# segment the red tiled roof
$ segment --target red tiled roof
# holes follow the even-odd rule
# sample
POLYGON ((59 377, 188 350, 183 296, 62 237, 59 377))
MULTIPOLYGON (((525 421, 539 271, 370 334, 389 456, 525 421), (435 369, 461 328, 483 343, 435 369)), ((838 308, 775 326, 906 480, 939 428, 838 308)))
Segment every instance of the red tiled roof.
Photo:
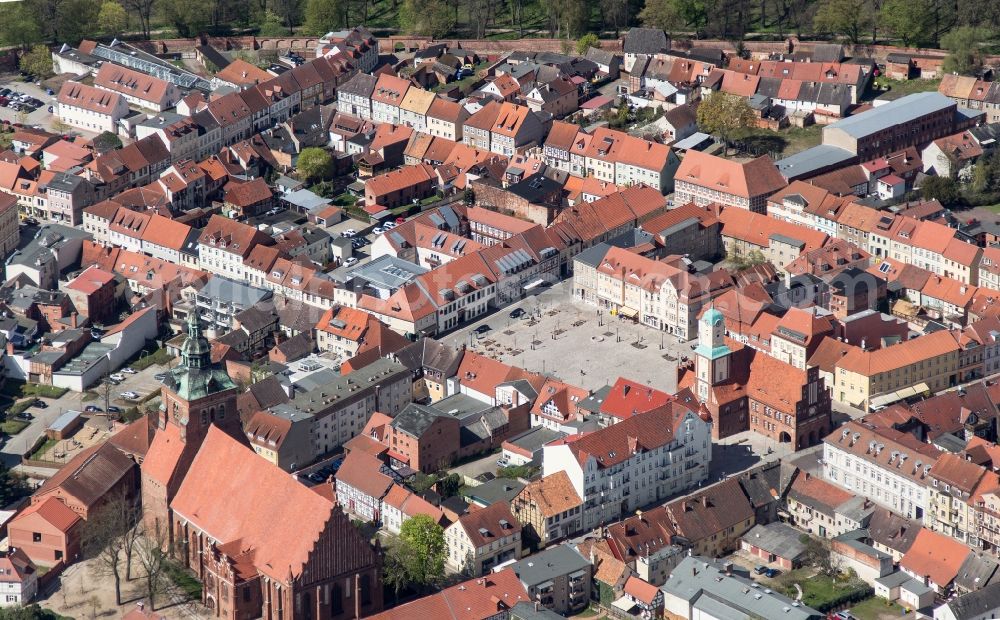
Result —
POLYGON ((40 502, 31 504, 12 519, 10 525, 14 525, 22 518, 32 514, 37 514, 61 532, 67 532, 78 522, 82 520, 80 516, 69 508, 61 501, 52 495, 40 502))
POLYGON ((698 151, 692 150, 687 152, 678 169, 675 178, 699 186, 748 199, 754 197, 772 194, 784 188, 787 184, 769 157, 762 156, 749 162, 741 163, 698 151))
POLYGON ((472 579, 450 587, 438 593, 426 596, 370 617, 370 620, 412 620, 416 618, 439 620, 489 620, 510 609, 520 602, 530 602, 530 597, 519 579, 512 569, 507 568, 499 572, 489 574, 482 578, 472 579))
POLYGON ((916 575, 920 578, 927 577, 941 588, 948 586, 956 577, 964 561, 972 551, 968 547, 951 537, 922 528, 910 548, 899 562, 899 567, 910 573, 916 575))
MULTIPOLYGON (((277 580, 302 577, 303 569, 313 553, 317 541, 329 528, 335 510, 330 502, 294 480, 285 473, 213 425, 209 430, 171 506, 176 513, 183 516, 213 539, 224 545, 237 545, 240 550, 252 549, 252 564, 257 571, 277 580), (295 514, 295 519, 288 519, 287 514, 295 514)), ((346 546, 354 541, 343 541, 346 546)))

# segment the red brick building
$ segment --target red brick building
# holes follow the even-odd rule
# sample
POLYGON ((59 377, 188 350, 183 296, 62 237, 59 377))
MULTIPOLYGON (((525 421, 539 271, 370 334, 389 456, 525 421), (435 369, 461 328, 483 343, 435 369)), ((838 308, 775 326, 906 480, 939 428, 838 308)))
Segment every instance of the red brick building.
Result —
POLYGON ((89 319, 92 323, 106 324, 115 322, 116 312, 116 287, 114 274, 108 272, 91 265, 75 279, 67 284, 64 289, 78 314, 89 319))
POLYGON ((373 415, 365 429, 365 434, 376 439, 388 447, 388 457, 413 469, 425 473, 434 473, 451 465, 458 457, 461 446, 460 433, 461 424, 457 418, 443 414, 433 408, 415 404, 410 404, 393 419, 377 412, 373 415))
POLYGON ((172 522, 170 505, 211 426, 217 425, 235 436, 243 435, 236 405, 237 388, 226 372, 211 363, 209 342, 203 336, 196 314, 192 313, 189 317, 187 338, 182 347, 182 363, 167 374, 161 396, 162 404, 155 435, 141 467, 141 483, 142 503, 146 527, 152 532, 163 532, 171 545, 173 530, 167 526, 172 522))
POLYGON ((331 500, 302 485, 219 428, 210 428, 171 506, 173 539, 179 541, 181 559, 203 583, 202 601, 214 617, 235 620, 261 618, 272 620, 361 618, 382 610, 381 560, 377 552, 331 500))
POLYGON ((406 204, 415 199, 419 200, 433 195, 435 191, 436 179, 434 168, 426 164, 420 164, 413 166, 408 166, 370 178, 365 183, 365 210, 371 210, 377 206, 387 209, 391 209, 406 204))
POLYGON ((72 561, 80 556, 80 536, 84 520, 55 497, 50 497, 43 501, 29 505, 7 525, 10 547, 21 549, 36 564, 43 566, 51 566, 62 561, 72 561))
POLYGON ((746 392, 749 403, 750 429, 781 443, 790 443, 798 449, 816 445, 831 431, 831 395, 819 373, 819 367, 811 367, 803 371, 763 353, 757 353, 752 361, 746 392))

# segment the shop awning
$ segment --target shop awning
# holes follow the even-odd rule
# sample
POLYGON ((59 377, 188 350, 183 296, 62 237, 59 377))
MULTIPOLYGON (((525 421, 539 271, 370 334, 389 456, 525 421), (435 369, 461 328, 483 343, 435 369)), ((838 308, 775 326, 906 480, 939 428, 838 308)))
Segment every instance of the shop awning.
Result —
POLYGON ((618 310, 619 314, 628 318, 636 318, 638 315, 638 310, 623 306, 618 310))

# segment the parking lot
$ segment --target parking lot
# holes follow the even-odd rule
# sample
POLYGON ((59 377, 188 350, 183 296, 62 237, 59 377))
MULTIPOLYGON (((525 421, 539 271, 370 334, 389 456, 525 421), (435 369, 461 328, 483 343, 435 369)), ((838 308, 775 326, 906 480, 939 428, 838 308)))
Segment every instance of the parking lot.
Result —
POLYGON ((7 88, 27 95, 41 101, 43 105, 28 114, 20 113, 7 106, 0 107, 0 119, 13 123, 21 123, 27 125, 38 125, 45 129, 52 130, 56 117, 47 111, 48 106, 55 105, 56 95, 47 95, 44 86, 39 86, 33 83, 21 81, 20 77, 16 74, 1 74, 0 79, 0 88, 7 88))
POLYGON ((672 393, 676 391, 676 362, 691 354, 690 343, 679 342, 670 335, 626 319, 620 319, 571 297, 572 280, 566 280, 549 287, 538 289, 538 293, 466 325, 445 337, 444 341, 454 345, 466 344, 472 349, 513 365, 552 376, 568 383, 592 390, 614 383, 618 377, 624 377, 672 393), (508 315, 517 308, 522 308, 527 315, 514 320, 508 315), (476 329, 485 324, 489 330, 477 335, 476 329))
MULTIPOLYGON (((99 384, 91 387, 91 391, 98 394, 98 398, 90 398, 84 402, 84 393, 70 391, 57 399, 39 398, 46 405, 44 409, 36 406, 29 407, 27 411, 33 417, 28 427, 10 438, 0 449, 0 457, 7 466, 12 467, 20 463, 22 455, 29 450, 50 425, 64 412, 69 410, 84 411, 87 405, 93 405, 105 409, 103 388, 99 384)), ((111 405, 124 409, 137 404, 120 398, 120 392, 133 391, 142 397, 160 389, 161 383, 155 379, 155 375, 166 370, 165 366, 153 365, 132 375, 125 375, 125 381, 111 389, 110 397, 111 405)), ((103 421, 103 416, 90 416, 103 421)))

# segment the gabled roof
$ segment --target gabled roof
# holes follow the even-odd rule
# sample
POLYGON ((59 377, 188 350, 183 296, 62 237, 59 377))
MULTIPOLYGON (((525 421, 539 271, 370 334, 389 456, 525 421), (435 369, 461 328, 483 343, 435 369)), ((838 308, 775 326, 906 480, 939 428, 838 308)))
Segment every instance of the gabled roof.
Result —
MULTIPOLYGON (((228 546, 230 557, 249 552, 254 570, 273 579, 282 581, 303 576, 303 570, 316 550, 317 541, 336 524, 346 524, 346 517, 334 508, 330 501, 297 482, 282 471, 213 425, 209 430, 171 506, 174 512, 188 520, 222 546, 228 546), (285 517, 294 513, 295 519, 285 517)), ((333 543, 343 559, 356 566, 362 566, 374 560, 374 550, 350 526, 338 530, 347 535, 333 543)))
POLYGON ((929 577, 938 587, 945 588, 954 580, 966 558, 972 552, 967 546, 948 536, 922 528, 910 548, 899 562, 899 566, 907 572, 920 578, 929 577))
POLYGON ((772 161, 768 156, 761 156, 749 162, 741 163, 698 151, 692 150, 687 152, 678 169, 674 179, 748 199, 753 197, 770 195, 786 187, 786 182, 772 161))

